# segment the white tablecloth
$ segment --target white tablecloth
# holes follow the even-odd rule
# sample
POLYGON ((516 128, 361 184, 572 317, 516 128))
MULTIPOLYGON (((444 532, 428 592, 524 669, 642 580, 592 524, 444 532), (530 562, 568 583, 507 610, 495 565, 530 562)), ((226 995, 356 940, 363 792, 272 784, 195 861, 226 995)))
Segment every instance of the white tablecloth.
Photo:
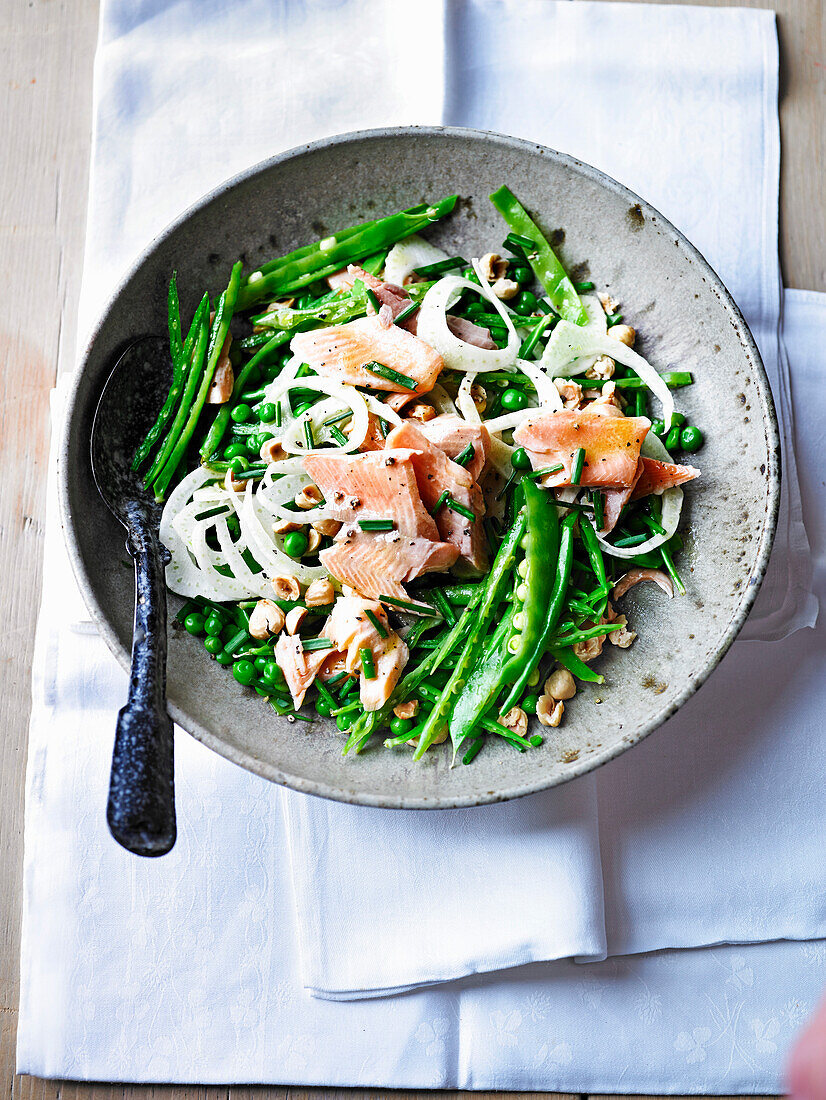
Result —
MULTIPOLYGON (((111 843, 102 820, 113 718, 125 680, 90 628, 69 579, 51 501, 43 598, 66 613, 38 635, 28 786, 19 1067, 27 1072, 104 1079, 551 1088, 574 1091, 768 1091, 777 1086, 781 1051, 822 980, 823 944, 793 943, 664 953, 585 966, 563 961, 372 1003, 338 1005, 308 998, 302 984, 325 996, 354 996, 542 959, 736 940, 823 937, 823 766, 816 755, 821 636, 805 629, 783 643, 738 643, 714 678, 668 727, 606 769, 561 791, 504 807, 439 815, 384 814, 296 798, 234 768, 182 735, 176 739, 180 837, 174 852, 162 861, 136 862, 111 843), (460 847, 497 878, 510 866, 510 880, 485 913, 501 929, 467 952, 458 936, 446 952, 439 920, 418 957, 403 927, 386 923, 405 901, 405 875, 356 920, 352 882, 363 884, 381 842, 401 852, 412 831, 442 834, 437 866, 449 870, 460 847), (336 850, 369 819, 376 844, 336 850), (754 710, 731 716, 732 682, 754 710), (343 877, 349 859, 361 874, 343 877), (319 908, 330 920, 308 922, 319 908)), ((792 457, 787 384, 778 370, 776 39, 770 13, 631 5, 455 3, 403 6, 390 3, 302 4, 158 4, 105 3, 96 71, 95 134, 82 326, 87 328, 115 280, 149 236, 203 190, 262 155, 324 133, 378 123, 443 120, 510 130, 590 159, 650 197, 694 239, 726 278, 758 335, 784 417, 787 460, 792 457)), ((787 494, 780 546, 751 631, 774 638, 814 620, 804 533, 794 494, 787 494)), ((814 361, 825 330, 822 307, 808 297, 786 313, 805 471, 822 468, 814 361)), ((825 503, 804 477, 811 518, 825 503)), ((819 562, 824 534, 816 517, 812 528, 819 562)), ((410 887, 433 889, 432 868, 410 887)), ((466 913, 476 912, 477 893, 464 895, 466 913)))

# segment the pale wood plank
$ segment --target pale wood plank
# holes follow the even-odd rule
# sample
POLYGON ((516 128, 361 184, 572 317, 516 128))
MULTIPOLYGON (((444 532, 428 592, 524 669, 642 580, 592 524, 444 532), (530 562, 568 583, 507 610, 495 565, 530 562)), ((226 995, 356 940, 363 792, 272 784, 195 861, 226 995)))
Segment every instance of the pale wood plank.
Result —
MULTIPOLYGON (((457 1097, 468 1093, 391 1090, 216 1087, 132 1086, 45 1081, 14 1076, 14 1040, 18 991, 19 908, 22 843, 22 797, 32 638, 39 593, 48 391, 57 366, 68 367, 72 356, 84 226, 90 126, 91 80, 98 0, 44 3, 31 0, 7 0, 0 9, 0 135, 9 154, 0 159, 0 264, 8 275, 0 306, 0 358, 3 392, 0 401, 0 458, 4 469, 19 470, 13 491, 0 498, 0 604, 5 610, 5 630, 0 639, 0 729, 0 871, 5 889, 0 892, 0 1089, 11 1100, 289 1100, 457 1097)), ((826 290, 826 198, 822 171, 826 116, 826 20, 820 0, 737 0, 743 5, 778 9, 783 69, 781 113, 783 144, 781 251, 787 285, 826 290)), ((472 1094, 480 1098, 557 1096, 551 1093, 484 1093, 472 1094)), ((725 4, 730 0, 693 0, 700 3, 725 4)))

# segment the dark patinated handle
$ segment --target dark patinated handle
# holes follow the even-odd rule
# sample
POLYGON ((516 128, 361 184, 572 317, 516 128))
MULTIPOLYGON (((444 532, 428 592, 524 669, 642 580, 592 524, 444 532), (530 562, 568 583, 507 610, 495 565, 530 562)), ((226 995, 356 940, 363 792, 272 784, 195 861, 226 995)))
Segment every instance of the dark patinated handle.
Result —
POLYGON ((173 755, 173 724, 166 711, 166 662, 167 646, 164 568, 168 555, 142 509, 137 506, 130 520, 127 546, 135 562, 136 591, 131 673, 128 701, 118 714, 106 819, 113 837, 127 850, 141 856, 160 856, 170 851, 176 840, 173 755))

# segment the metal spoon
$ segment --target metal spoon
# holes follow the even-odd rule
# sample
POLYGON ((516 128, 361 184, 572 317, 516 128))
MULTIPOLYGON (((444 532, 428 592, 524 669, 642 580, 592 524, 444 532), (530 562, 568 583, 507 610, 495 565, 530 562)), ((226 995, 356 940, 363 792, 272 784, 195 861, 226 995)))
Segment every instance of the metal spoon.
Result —
POLYGON ((104 502, 128 532, 127 548, 135 563, 136 592, 129 699, 118 715, 107 808, 107 821, 113 837, 126 849, 141 856, 160 856, 171 850, 176 840, 173 755, 173 726, 166 710, 166 684, 167 628, 164 568, 169 555, 159 540, 160 507, 131 468, 133 455, 156 418, 170 384, 172 367, 165 341, 155 337, 144 337, 131 344, 119 359, 103 389, 94 418, 91 442, 91 461, 95 482, 104 502))

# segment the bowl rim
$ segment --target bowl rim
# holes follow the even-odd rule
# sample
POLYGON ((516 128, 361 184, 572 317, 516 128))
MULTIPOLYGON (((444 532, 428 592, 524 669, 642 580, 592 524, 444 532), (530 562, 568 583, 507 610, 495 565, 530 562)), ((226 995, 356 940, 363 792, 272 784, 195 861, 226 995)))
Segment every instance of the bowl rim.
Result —
POLYGON ((61 427, 57 469, 59 507, 65 542, 76 581, 98 631, 123 668, 130 669, 131 652, 123 646, 98 601, 81 556, 75 521, 71 511, 66 459, 78 411, 88 386, 86 367, 99 334, 127 284, 169 236, 205 206, 250 179, 292 159, 324 149, 377 139, 443 136, 495 142, 520 153, 538 154, 621 196, 673 236, 676 244, 699 268, 720 299, 764 387, 766 402, 764 424, 768 455, 767 473, 768 497, 758 551, 747 589, 715 652, 699 672, 691 676, 676 698, 634 732, 632 739, 622 739, 598 753, 572 763, 565 773, 490 791, 464 795, 439 794, 432 797, 374 794, 288 773, 223 740, 168 699, 168 711, 177 725, 221 756, 255 774, 296 791, 352 804, 391 809, 454 809, 490 804, 537 793, 590 773, 644 740, 669 719, 701 686, 720 663, 744 624, 764 579, 778 522, 781 484, 780 433, 770 382, 754 337, 731 293, 700 251, 671 222, 641 196, 592 165, 540 143, 492 131, 466 127, 421 125, 385 127, 351 131, 300 144, 256 163, 224 180, 190 205, 150 240, 126 271, 96 319, 74 369, 61 427))

